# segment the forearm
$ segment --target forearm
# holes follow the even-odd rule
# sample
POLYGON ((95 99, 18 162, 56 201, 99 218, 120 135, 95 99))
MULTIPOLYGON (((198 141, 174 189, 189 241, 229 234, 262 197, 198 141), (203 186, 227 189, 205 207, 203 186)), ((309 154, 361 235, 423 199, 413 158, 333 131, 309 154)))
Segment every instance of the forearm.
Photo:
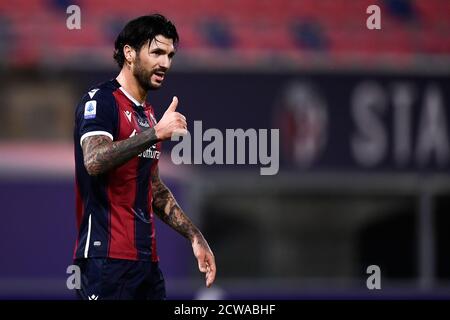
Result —
POLYGON ((84 163, 87 170, 90 175, 98 175, 106 172, 125 163, 159 141, 153 127, 139 134, 125 140, 113 142, 106 136, 101 135, 89 137, 84 140, 82 146, 84 157, 84 163))
POLYGON ((192 242, 197 241, 197 242, 204 241, 203 236, 199 230, 184 212, 178 204, 170 191, 160 179, 157 183, 153 182, 152 188, 154 200, 153 201, 153 208, 156 215, 163 221, 183 236, 192 242))
POLYGON ((159 170, 157 166, 152 174, 152 178, 153 208, 155 213, 167 224, 182 235, 191 241, 193 252, 196 258, 197 258, 199 270, 206 274, 206 286, 209 288, 214 281, 216 273, 216 267, 214 255, 202 234, 189 218, 185 215, 172 194, 159 177, 159 170))

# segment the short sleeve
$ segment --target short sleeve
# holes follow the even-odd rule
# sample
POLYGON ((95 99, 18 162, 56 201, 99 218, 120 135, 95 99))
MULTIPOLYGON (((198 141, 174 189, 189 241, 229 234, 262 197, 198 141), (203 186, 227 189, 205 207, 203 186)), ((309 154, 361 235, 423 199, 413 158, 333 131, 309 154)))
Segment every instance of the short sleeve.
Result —
POLYGON ((104 135, 109 137, 114 141, 114 134, 116 130, 117 122, 117 111, 115 99, 109 90, 99 90, 93 89, 85 96, 84 96, 79 105, 77 110, 78 132, 80 139, 80 146, 85 138, 96 135, 104 135))

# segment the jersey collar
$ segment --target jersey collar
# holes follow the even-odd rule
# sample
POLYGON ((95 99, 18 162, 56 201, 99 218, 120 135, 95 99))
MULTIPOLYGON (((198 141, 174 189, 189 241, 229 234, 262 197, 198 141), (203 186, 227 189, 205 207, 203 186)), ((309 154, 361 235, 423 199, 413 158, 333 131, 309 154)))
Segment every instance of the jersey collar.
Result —
POLYGON ((135 98, 133 98, 121 85, 119 88, 129 100, 130 100, 137 106, 145 107, 143 106, 145 106, 145 102, 143 103, 138 102, 135 98))

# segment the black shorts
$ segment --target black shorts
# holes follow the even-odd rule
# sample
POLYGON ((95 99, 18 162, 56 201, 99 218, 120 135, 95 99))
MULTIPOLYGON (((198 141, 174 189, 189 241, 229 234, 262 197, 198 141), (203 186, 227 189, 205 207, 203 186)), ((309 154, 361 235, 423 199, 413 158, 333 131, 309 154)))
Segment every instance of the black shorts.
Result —
POLYGON ((107 258, 90 258, 86 259, 75 259, 74 264, 80 266, 81 276, 81 284, 80 289, 76 290, 78 298, 85 300, 162 300, 166 299, 165 285, 163 276, 158 264, 150 261, 136 261, 107 258))

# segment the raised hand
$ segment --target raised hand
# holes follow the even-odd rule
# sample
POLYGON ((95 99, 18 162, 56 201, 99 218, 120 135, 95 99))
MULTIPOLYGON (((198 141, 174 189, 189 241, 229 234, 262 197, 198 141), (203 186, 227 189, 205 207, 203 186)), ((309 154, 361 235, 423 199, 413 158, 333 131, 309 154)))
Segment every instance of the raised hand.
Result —
POLYGON ((159 122, 154 127, 156 135, 159 140, 165 140, 169 139, 174 135, 187 135, 187 124, 185 116, 178 112, 175 111, 178 105, 178 99, 175 95, 172 101, 159 122))

